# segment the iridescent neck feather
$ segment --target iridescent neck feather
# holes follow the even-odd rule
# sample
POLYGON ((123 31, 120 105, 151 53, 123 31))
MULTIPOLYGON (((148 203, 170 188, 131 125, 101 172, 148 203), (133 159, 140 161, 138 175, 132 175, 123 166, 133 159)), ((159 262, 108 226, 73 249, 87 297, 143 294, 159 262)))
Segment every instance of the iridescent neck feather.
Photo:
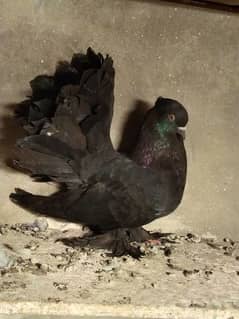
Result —
POLYGON ((155 123, 151 130, 145 127, 145 130, 143 131, 139 141, 132 155, 132 157, 136 162, 144 167, 150 167, 162 155, 162 151, 170 147, 170 138, 167 137, 171 132, 175 132, 176 128, 176 124, 167 120, 162 120, 162 121, 155 123))
POLYGON ((163 120, 161 121, 156 123, 154 129, 157 133, 159 133, 161 138, 165 138, 167 134, 171 132, 175 132, 176 128, 176 126, 175 122, 171 122, 168 120, 163 120))

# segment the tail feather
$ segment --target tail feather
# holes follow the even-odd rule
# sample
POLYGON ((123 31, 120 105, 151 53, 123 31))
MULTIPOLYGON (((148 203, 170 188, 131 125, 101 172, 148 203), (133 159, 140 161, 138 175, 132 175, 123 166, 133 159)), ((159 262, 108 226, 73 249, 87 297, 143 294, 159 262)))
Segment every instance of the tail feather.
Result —
POLYGON ((75 173, 73 169, 62 159, 52 156, 30 150, 30 149, 25 148, 23 149, 18 149, 16 154, 16 158, 13 162, 13 166, 19 169, 27 170, 31 175, 35 181, 47 181, 51 180, 60 183, 73 184, 80 184, 81 182, 79 175, 75 173))
MULTIPOLYGON (((64 61, 58 64, 54 76, 40 75, 33 79, 30 83, 32 90, 32 96, 27 100, 19 104, 15 114, 28 133, 33 134, 39 134, 45 122, 50 122, 53 117, 54 117, 59 106, 59 97, 66 86, 74 87, 74 93, 69 91, 63 95, 63 99, 70 99, 75 96, 75 97, 80 96, 82 100, 86 100, 88 110, 84 116, 85 112, 81 102, 76 102, 76 107, 78 110, 78 119, 80 119, 79 123, 94 113, 95 107, 96 105, 102 103, 99 100, 99 92, 104 81, 101 79, 103 74, 107 73, 114 77, 113 72, 114 74, 113 64, 108 62, 113 60, 106 56, 105 60, 101 54, 96 54, 90 47, 85 54, 74 54, 70 63, 64 61)), ((69 110, 68 115, 70 114, 76 120, 74 112, 72 112, 73 103, 68 104, 69 110)))
POLYGON ((73 204, 79 197, 84 190, 83 188, 72 189, 68 191, 64 190, 65 191, 59 191, 49 196, 35 195, 19 188, 15 188, 15 192, 10 194, 9 199, 10 197, 11 201, 23 208, 24 208, 36 214, 42 214, 46 216, 64 220, 68 220, 70 222, 76 222, 74 214, 71 214, 71 210, 69 209, 73 204))
POLYGON ((101 66, 104 60, 103 56, 99 53, 97 54, 89 47, 87 50, 87 51, 86 55, 79 53, 73 55, 71 62, 71 66, 75 68, 79 73, 81 76, 85 70, 90 69, 99 69, 101 66))
POLYGON ((91 115, 85 118, 85 120, 81 121, 80 125, 82 132, 86 135, 88 148, 90 152, 98 150, 102 148, 108 147, 113 148, 110 137, 110 129, 113 115, 114 93, 114 73, 113 62, 111 58, 107 56, 101 68, 94 77, 90 78, 83 86, 80 91, 80 96, 84 98, 89 104, 94 105, 93 111, 91 115))
MULTIPOLYGON (((93 166, 89 161, 96 152, 102 153, 113 149, 110 137, 110 127, 113 113, 114 91, 114 75, 113 60, 107 55, 105 59, 101 54, 96 54, 90 47, 85 54, 77 54, 72 57, 71 63, 64 62, 59 64, 53 76, 42 75, 38 76, 30 82, 32 90, 32 97, 20 104, 16 114, 24 127, 31 135, 17 141, 19 151, 27 150, 26 155, 21 155, 19 160, 15 162, 15 166, 28 170, 35 176, 43 180, 47 178, 64 183, 74 180, 78 183, 92 174, 93 166)), ((103 161, 97 157, 97 161, 103 161)))
MULTIPOLYGON (((56 130, 56 134, 55 132, 54 137, 62 141, 72 148, 77 149, 84 151, 86 148, 86 138, 79 126, 69 116, 59 115, 58 115, 54 117, 53 122, 54 127, 56 130)), ((49 130, 48 133, 49 135, 49 130)))
POLYGON ((55 84, 54 77, 45 75, 39 75, 30 81, 30 86, 32 90, 32 100, 37 101, 38 101, 45 98, 54 97, 56 94, 56 89, 55 84))
POLYGON ((54 137, 45 135, 32 135, 34 136, 29 136, 19 140, 18 139, 17 146, 21 148, 28 149, 44 154, 68 160, 75 158, 75 154, 76 154, 72 148, 58 139, 54 137))
POLYGON ((19 188, 15 188, 15 193, 11 193, 9 197, 11 201, 20 206, 24 208, 33 212, 42 214, 46 215, 50 217, 57 217, 62 215, 58 212, 62 213, 61 209, 61 205, 59 201, 55 201, 53 205, 52 200, 52 196, 47 197, 49 196, 34 195, 19 188), (50 216, 49 214, 50 211, 50 216))
POLYGON ((35 135, 26 137, 18 141, 17 156, 20 157, 20 161, 15 161, 15 167, 19 167, 28 170, 34 175, 38 175, 46 177, 48 176, 52 180, 60 183, 64 183, 68 185, 73 183, 82 184, 82 181, 88 178, 95 173, 102 161, 104 161, 104 156, 94 158, 86 151, 78 149, 73 149, 72 147, 53 136, 41 135, 35 135))

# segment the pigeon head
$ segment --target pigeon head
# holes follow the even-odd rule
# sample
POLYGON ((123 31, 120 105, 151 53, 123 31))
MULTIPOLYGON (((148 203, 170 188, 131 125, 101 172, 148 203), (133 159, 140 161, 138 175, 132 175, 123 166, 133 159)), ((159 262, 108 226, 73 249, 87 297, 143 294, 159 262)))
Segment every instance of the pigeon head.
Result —
POLYGON ((168 118, 169 121, 171 121, 175 122, 176 126, 179 127, 185 127, 188 121, 188 114, 186 110, 182 104, 175 100, 167 98, 159 97, 156 102, 154 107, 156 110, 158 114, 159 120, 163 119, 168 118))
POLYGON ((185 128, 187 124, 188 120, 188 114, 186 110, 182 104, 175 100, 167 98, 159 97, 156 101, 154 107, 148 111, 145 121, 144 126, 154 128, 162 134, 171 133, 177 133, 181 135, 185 139, 185 128))

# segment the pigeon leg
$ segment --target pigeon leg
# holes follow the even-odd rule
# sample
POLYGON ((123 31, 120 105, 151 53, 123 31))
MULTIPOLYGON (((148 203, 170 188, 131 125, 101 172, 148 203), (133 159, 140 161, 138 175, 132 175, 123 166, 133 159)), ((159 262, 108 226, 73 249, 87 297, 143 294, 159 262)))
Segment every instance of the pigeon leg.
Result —
POLYGON ((87 234, 83 238, 75 237, 60 238, 55 241, 62 241, 65 245, 73 247, 88 247, 92 248, 105 249, 111 251, 111 256, 119 257, 125 255, 129 255, 136 259, 140 259, 144 255, 141 251, 139 246, 135 245, 132 245, 132 243, 138 243, 147 242, 158 245, 161 243, 160 238, 167 236, 168 234, 157 232, 152 233, 147 231, 142 227, 135 228, 125 228, 109 231, 104 233, 96 234, 87 234))
POLYGON ((73 237, 69 238, 60 238, 55 241, 62 241, 65 245, 73 247, 88 247, 101 249, 105 249, 111 251, 111 256, 119 257, 125 255, 129 255, 138 260, 144 254, 140 250, 140 248, 135 246, 131 245, 131 241, 127 233, 128 230, 122 229, 116 229, 118 230, 109 231, 102 234, 94 235, 87 236, 82 238, 73 237))
POLYGON ((164 238, 170 235, 171 233, 152 232, 146 230, 142 227, 137 227, 139 228, 135 228, 127 229, 126 231, 129 238, 130 242, 139 242, 137 243, 148 242, 154 244, 160 244, 162 240, 162 238, 164 238))

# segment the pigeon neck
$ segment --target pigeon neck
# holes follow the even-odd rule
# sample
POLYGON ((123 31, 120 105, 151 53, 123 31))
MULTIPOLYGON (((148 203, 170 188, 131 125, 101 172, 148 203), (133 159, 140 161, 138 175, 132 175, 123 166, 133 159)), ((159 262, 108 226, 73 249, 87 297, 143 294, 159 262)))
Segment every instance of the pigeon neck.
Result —
POLYGON ((145 127, 142 130, 139 137, 138 142, 134 150, 131 155, 131 158, 140 165, 144 167, 152 167, 157 160, 158 156, 162 155, 162 152, 170 147, 170 133, 174 133, 176 125, 165 120, 160 122, 155 123, 151 128, 145 127))
POLYGON ((154 126, 154 130, 159 134, 161 138, 166 138, 167 134, 174 133, 176 130, 176 126, 175 122, 171 122, 168 120, 163 120, 159 122, 157 122, 154 126))

